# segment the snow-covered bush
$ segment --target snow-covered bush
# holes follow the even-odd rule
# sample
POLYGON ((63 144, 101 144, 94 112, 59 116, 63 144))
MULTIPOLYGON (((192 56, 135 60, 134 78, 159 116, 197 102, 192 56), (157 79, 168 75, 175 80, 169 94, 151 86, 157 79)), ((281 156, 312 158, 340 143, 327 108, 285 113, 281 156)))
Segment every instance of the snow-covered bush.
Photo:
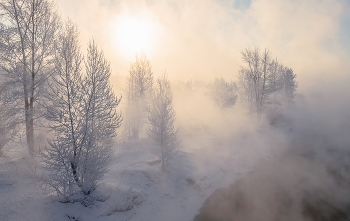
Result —
POLYGON ((127 189, 122 189, 118 188, 113 190, 113 192, 109 198, 109 204, 111 204, 107 210, 103 215, 104 216, 108 216, 112 215, 117 212, 124 212, 130 210, 134 207, 139 205, 143 202, 145 201, 145 197, 143 193, 139 191, 133 190, 131 187, 127 189))

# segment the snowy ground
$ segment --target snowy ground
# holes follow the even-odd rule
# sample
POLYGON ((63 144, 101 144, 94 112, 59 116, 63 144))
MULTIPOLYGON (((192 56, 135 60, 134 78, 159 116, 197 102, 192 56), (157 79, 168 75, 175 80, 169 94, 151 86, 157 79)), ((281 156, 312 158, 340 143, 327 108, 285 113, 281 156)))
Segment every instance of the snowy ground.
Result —
POLYGON ((59 203, 53 194, 40 188, 39 184, 23 175, 28 168, 27 159, 27 150, 21 145, 4 151, 4 155, 0 157, 0 220, 9 221, 34 220, 38 221, 45 220, 81 220, 85 221, 92 220, 137 220, 150 221, 165 220, 169 221, 176 220, 188 221, 192 220, 208 196, 218 188, 226 187, 252 170, 258 161, 271 155, 271 150, 284 145, 284 139, 279 135, 280 139, 271 139, 276 131, 261 126, 258 130, 242 130, 238 133, 230 134, 210 135, 203 132, 182 137, 182 144, 174 158, 169 162, 166 173, 162 174, 160 170, 160 163, 151 165, 151 162, 157 159, 151 152, 146 139, 130 142, 115 144, 115 156, 109 165, 110 169, 97 189, 92 195, 101 199, 93 204, 87 204, 87 208, 80 203, 59 203))

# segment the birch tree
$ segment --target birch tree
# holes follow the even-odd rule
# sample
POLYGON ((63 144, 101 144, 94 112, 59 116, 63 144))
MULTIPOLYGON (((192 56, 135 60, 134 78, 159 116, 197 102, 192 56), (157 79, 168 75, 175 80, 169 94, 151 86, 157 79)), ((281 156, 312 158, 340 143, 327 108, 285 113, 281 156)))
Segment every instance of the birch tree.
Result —
POLYGON ((174 124, 175 119, 176 115, 172 103, 172 93, 170 83, 165 73, 156 81, 156 86, 154 90, 154 94, 151 105, 149 111, 148 118, 150 126, 148 128, 147 133, 149 137, 153 139, 155 146, 154 152, 156 156, 158 156, 162 163, 162 170, 164 173, 165 167, 165 163, 176 153, 177 147, 179 143, 177 136, 178 129, 175 129, 174 124))
POLYGON ((20 127, 20 119, 17 112, 14 111, 15 107, 15 106, 11 104, 7 98, 7 94, 10 90, 10 87, 4 88, 3 89, 0 93, 0 157, 2 153, 2 149, 9 143, 15 139, 18 135, 20 127))
POLYGON ((44 83, 52 73, 53 69, 52 60, 55 49, 54 44, 57 34, 60 28, 60 19, 56 12, 55 6, 52 1, 44 0, 1 0, 0 7, 2 18, 0 41, 0 66, 3 71, 1 73, 5 80, 1 85, 1 89, 6 85, 11 85, 12 89, 8 95, 12 97, 13 102, 19 104, 18 100, 21 100, 22 110, 26 132, 27 143, 30 155, 34 155, 34 125, 36 105, 40 98, 44 83))
POLYGON ((282 105, 281 100, 281 90, 283 86, 282 78, 285 70, 284 66, 278 63, 277 59, 274 59, 269 65, 269 73, 267 79, 267 88, 266 86, 269 95, 271 95, 265 100, 267 100, 267 104, 270 105, 273 111, 276 111, 277 107, 279 107, 282 105))
POLYGON ((136 54, 136 60, 132 62, 129 70, 129 74, 126 79, 126 89, 125 87, 126 100, 125 131, 125 136, 128 138, 138 139, 140 132, 142 129, 147 117, 147 110, 150 100, 152 94, 153 80, 153 73, 151 67, 150 61, 144 53, 136 54))
POLYGON ((113 153, 111 146, 103 144, 105 140, 116 135, 115 129, 120 127, 121 120, 121 116, 115 111, 120 101, 114 95, 109 84, 109 79, 111 72, 109 64, 104 57, 103 52, 98 50, 96 45, 93 40, 89 43, 87 57, 85 64, 86 75, 83 78, 82 71, 82 63, 83 59, 80 51, 77 28, 70 22, 66 22, 65 30, 60 36, 54 61, 55 65, 55 73, 52 81, 50 82, 47 97, 50 98, 45 104, 46 110, 46 119, 50 122, 49 127, 54 133, 54 137, 40 154, 44 166, 42 167, 49 173, 41 178, 47 186, 54 188, 58 195, 62 196, 64 200, 69 200, 69 196, 79 191, 89 195, 96 187, 97 183, 102 177, 107 170, 107 165, 113 153))
POLYGON ((244 93, 248 94, 251 104, 251 109, 257 113, 258 118, 260 118, 262 112, 265 99, 268 95, 267 84, 268 70, 271 58, 270 57, 270 52, 266 49, 261 53, 259 48, 255 47, 254 49, 250 49, 246 48, 241 52, 243 60, 246 66, 242 66, 240 70, 240 76, 242 84, 248 84, 243 86, 247 91, 244 93))
POLYGON ((237 94, 237 86, 235 82, 227 82, 222 78, 215 78, 214 82, 212 83, 207 86, 209 95, 211 99, 217 107, 219 107, 220 111, 223 113, 224 110, 231 107, 235 105, 237 100, 238 95, 237 94))
POLYGON ((266 48, 262 53, 258 47, 253 48, 255 49, 246 49, 241 52, 244 64, 241 68, 239 74, 239 92, 241 100, 249 104, 251 111, 256 112, 259 119, 263 111, 268 108, 269 108, 276 112, 277 107, 282 107, 283 105, 291 102, 294 96, 297 87, 296 76, 291 69, 286 67, 278 62, 277 59, 271 60, 270 53, 266 48))
POLYGON ((49 145, 45 149, 45 151, 39 152, 44 164, 44 169, 48 171, 49 175, 43 178, 46 184, 54 188, 59 195, 66 197, 74 193, 80 184, 79 178, 77 174, 77 170, 78 152, 82 147, 85 139, 83 129, 84 119, 81 113, 84 111, 83 98, 83 85, 81 67, 83 58, 80 52, 78 37, 78 29, 71 23, 67 21, 64 31, 60 34, 59 39, 56 45, 56 51, 54 61, 55 69, 55 73, 49 84, 46 96, 46 102, 44 105, 46 109, 44 117, 50 122, 48 126, 54 133, 55 138, 49 141, 49 145))
POLYGON ((88 194, 94 190, 98 180, 100 180, 105 172, 107 172, 107 165, 110 160, 113 153, 111 146, 105 144, 106 139, 111 138, 116 136, 116 129, 120 127, 122 119, 121 115, 116 112, 116 107, 120 104, 121 98, 117 99, 113 92, 109 82, 109 80, 111 73, 110 64, 105 58, 102 50, 98 50, 96 43, 92 39, 88 46, 87 58, 85 63, 86 75, 84 82, 84 98, 85 128, 83 132, 86 137, 83 147, 81 150, 79 161, 77 166, 79 170, 79 176, 82 183, 82 191, 86 194, 88 194))

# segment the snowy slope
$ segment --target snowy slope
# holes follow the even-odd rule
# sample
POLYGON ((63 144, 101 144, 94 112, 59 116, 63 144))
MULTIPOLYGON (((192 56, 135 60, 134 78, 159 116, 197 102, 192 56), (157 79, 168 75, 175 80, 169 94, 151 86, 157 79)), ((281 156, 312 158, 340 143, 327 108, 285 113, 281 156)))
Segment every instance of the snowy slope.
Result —
POLYGON ((156 159, 151 151, 146 138, 136 141, 114 144, 115 154, 109 166, 110 169, 97 189, 91 197, 100 200, 93 203, 86 198, 86 207, 79 202, 73 203, 59 203, 53 194, 40 188, 39 184, 23 175, 28 170, 27 155, 27 150, 20 145, 9 150, 4 150, 4 155, 0 159, 0 220, 35 220, 39 221, 44 220, 141 220, 148 221, 165 220, 170 221, 174 220, 191 221, 208 196, 218 188, 225 187, 254 169, 254 165, 261 159, 268 157, 271 153, 271 149, 283 145, 284 139, 270 139, 277 132, 266 128, 260 128, 260 130, 243 130, 239 133, 214 135, 199 133, 189 136, 183 136, 182 144, 174 158, 168 163, 166 173, 162 174, 160 170, 160 164, 153 164, 156 159))

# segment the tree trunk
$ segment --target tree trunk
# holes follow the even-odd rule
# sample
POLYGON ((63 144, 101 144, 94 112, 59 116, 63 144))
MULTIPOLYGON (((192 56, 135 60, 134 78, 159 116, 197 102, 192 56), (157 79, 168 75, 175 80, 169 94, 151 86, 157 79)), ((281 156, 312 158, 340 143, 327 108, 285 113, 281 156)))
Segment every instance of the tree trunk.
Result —
POLYGON ((26 136, 28 148, 30 154, 33 158, 35 152, 34 147, 34 134, 33 115, 33 110, 29 107, 31 106, 28 101, 29 100, 25 99, 25 114, 26 132, 26 136))

